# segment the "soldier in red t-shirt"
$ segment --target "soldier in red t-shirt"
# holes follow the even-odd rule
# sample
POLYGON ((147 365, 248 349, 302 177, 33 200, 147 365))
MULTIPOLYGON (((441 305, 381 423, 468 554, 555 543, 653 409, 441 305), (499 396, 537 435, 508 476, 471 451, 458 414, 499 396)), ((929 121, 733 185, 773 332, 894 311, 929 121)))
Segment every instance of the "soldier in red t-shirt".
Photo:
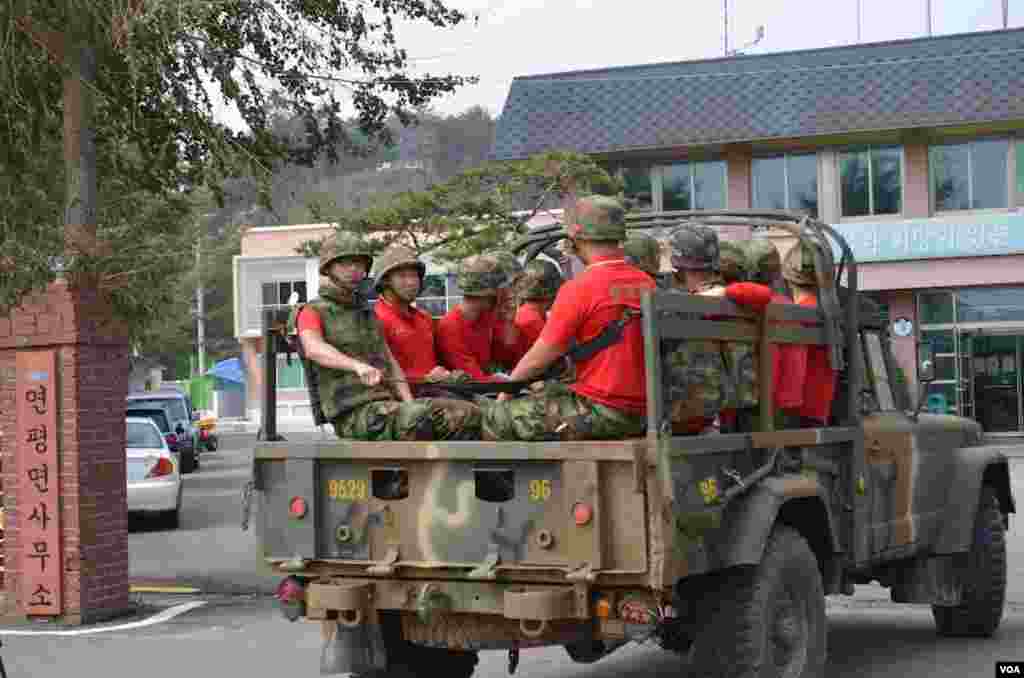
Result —
POLYGON ((530 347, 539 338, 546 321, 546 315, 553 304, 558 291, 563 282, 559 268, 549 261, 536 259, 527 264, 518 281, 518 295, 520 302, 515 318, 515 325, 525 336, 530 347))
POLYGON ((374 286, 379 296, 374 308, 376 318, 392 353, 397 360, 417 397, 436 396, 441 394, 432 384, 464 381, 468 375, 459 371, 450 371, 439 363, 435 346, 434 320, 428 313, 412 305, 421 291, 426 268, 411 249, 397 245, 388 249, 377 259, 374 274, 374 286))
POLYGON ((463 302, 447 313, 439 322, 437 328, 437 345, 441 362, 452 370, 461 370, 477 381, 491 382, 508 380, 506 371, 512 368, 529 347, 526 339, 513 323, 515 303, 511 288, 516 271, 510 270, 512 263, 510 257, 498 252, 488 252, 465 259, 460 266, 457 275, 457 282, 463 295, 463 302))
MULTIPOLYGON (((827 425, 837 385, 837 372, 832 368, 829 355, 829 347, 824 345, 812 345, 807 348, 806 371, 803 394, 803 401, 799 410, 802 427, 818 427, 827 425)), ((798 305, 811 308, 818 308, 818 290, 813 253, 809 247, 799 243, 792 247, 783 260, 782 275, 792 288, 794 300, 798 305)))
POLYGON ((567 353, 573 344, 584 347, 614 322, 626 319, 620 339, 601 350, 576 362, 576 381, 568 386, 558 383, 548 384, 542 392, 512 400, 503 392, 497 402, 480 404, 485 413, 484 440, 565 440, 626 438, 643 435, 646 428, 646 387, 642 332, 639 320, 640 294, 656 287, 652 277, 626 262, 621 244, 626 236, 624 207, 617 201, 600 195, 579 199, 566 213, 566 232, 568 245, 587 267, 560 288, 542 333, 510 375, 512 380, 525 382, 534 379, 567 353))

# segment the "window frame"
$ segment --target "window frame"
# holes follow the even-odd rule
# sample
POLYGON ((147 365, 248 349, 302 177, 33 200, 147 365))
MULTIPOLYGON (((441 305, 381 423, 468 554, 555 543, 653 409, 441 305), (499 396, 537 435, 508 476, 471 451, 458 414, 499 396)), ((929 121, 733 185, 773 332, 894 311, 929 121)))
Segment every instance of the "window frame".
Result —
MULTIPOLYGON (((653 205, 653 210, 659 212, 665 211, 664 200, 665 170, 673 165, 684 164, 688 165, 689 187, 691 197, 694 203, 696 202, 694 166, 699 163, 721 163, 723 167, 723 177, 722 194, 724 198, 724 203, 723 207, 698 208, 707 210, 720 209, 727 209, 729 201, 729 168, 727 160, 722 156, 695 159, 685 158, 678 158, 670 161, 658 163, 652 163, 651 170, 653 205)), ((692 210, 699 210, 695 206, 692 210)))
POLYGON ((758 160, 769 160, 783 158, 783 174, 785 205, 783 209, 790 210, 791 192, 789 181, 789 158, 794 157, 813 157, 815 161, 815 193, 816 205, 814 218, 821 218, 823 204, 819 166, 820 158, 817 149, 808 151, 786 152, 751 156, 750 161, 750 203, 752 208, 759 209, 754 203, 757 193, 756 174, 754 170, 754 163, 758 160))
POLYGON ((877 144, 863 144, 839 147, 834 152, 836 188, 839 222, 878 221, 892 220, 897 221, 905 218, 907 177, 906 148, 904 143, 879 143, 877 144), (876 149, 890 149, 898 147, 900 160, 900 212, 879 214, 874 212, 875 199, 872 180, 873 174, 870 152, 876 149), (844 215, 845 202, 843 188, 842 168, 844 154, 867 152, 869 157, 868 166, 868 196, 870 213, 865 215, 844 215))
POLYGON ((929 197, 929 214, 933 216, 948 214, 960 215, 1001 213, 1013 208, 1022 197, 1016 189, 1016 151, 1018 143, 1024 143, 1020 136, 1000 134, 979 136, 962 139, 936 139, 928 144, 928 160, 927 177, 929 197), (1006 204, 1002 207, 990 207, 958 209, 937 209, 934 167, 932 149, 944 146, 968 146, 968 202, 972 203, 974 182, 973 169, 973 152, 970 146, 975 142, 1007 141, 1005 189, 1006 204))
POLYGON ((866 371, 870 379, 876 403, 880 412, 891 412, 899 409, 891 374, 885 356, 885 350, 882 332, 876 329, 867 328, 861 331, 861 338, 866 371), (871 343, 872 337, 877 343, 877 347, 871 343))

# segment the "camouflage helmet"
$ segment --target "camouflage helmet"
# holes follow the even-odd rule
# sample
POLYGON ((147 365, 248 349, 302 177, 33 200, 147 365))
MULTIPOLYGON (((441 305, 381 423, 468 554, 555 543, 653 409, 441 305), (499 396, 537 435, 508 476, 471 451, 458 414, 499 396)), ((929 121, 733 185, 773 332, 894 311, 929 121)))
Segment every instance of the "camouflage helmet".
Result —
POLYGON ((365 259, 367 273, 371 269, 374 257, 369 245, 361 238, 353 234, 343 233, 327 239, 321 244, 319 259, 319 271, 321 275, 328 275, 328 269, 331 264, 340 259, 351 257, 359 257, 365 259))
POLYGON ((535 259, 526 264, 519 282, 519 293, 523 300, 553 298, 563 282, 561 274, 557 266, 549 261, 541 259, 535 259))
POLYGON ((634 233, 627 238, 624 244, 624 248, 626 261, 653 276, 657 274, 660 269, 661 251, 659 242, 654 238, 646 234, 634 233))
POLYGON ((700 270, 718 272, 720 263, 719 241, 716 231, 710 227, 702 224, 691 222, 686 222, 674 229, 669 236, 669 242, 671 250, 671 262, 674 269, 679 270, 700 270))
POLYGON ((765 238, 755 238, 747 243, 748 267, 751 281, 766 284, 771 284, 781 271, 781 259, 777 247, 769 240, 765 238))
POLYGON ((492 257, 498 262, 498 266, 503 278, 499 287, 507 287, 514 284, 524 270, 523 266, 517 258, 510 251, 501 249, 487 250, 483 254, 487 256, 492 257))
POLYGON ((484 254, 472 255, 461 262, 457 270, 456 281, 463 295, 470 296, 497 296, 498 289, 504 286, 506 276, 500 260, 492 254, 484 254))
POLYGON ((578 199, 572 207, 565 211, 565 230, 568 237, 584 240, 620 242, 626 239, 625 209, 621 202, 611 197, 598 195, 594 195, 578 199))
POLYGON ((719 244, 719 266, 722 276, 726 283, 747 281, 749 275, 749 270, 746 249, 746 241, 722 240, 719 244))
POLYGON ((796 285, 811 287, 816 287, 818 283, 815 271, 815 256, 811 244, 801 241, 791 247, 784 258, 782 264, 782 276, 789 282, 796 285))
POLYGON ((426 265, 417 259, 415 252, 406 246, 395 245, 383 252, 375 263, 375 270, 373 274, 374 288, 377 292, 383 291, 386 277, 394 270, 407 266, 416 267, 421 283, 426 273, 426 265))

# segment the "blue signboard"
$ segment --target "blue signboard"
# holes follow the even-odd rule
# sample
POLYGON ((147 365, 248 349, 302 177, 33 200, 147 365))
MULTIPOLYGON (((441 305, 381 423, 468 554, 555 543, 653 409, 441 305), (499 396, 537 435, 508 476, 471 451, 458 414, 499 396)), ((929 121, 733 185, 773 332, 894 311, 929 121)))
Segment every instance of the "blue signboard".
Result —
POLYGON ((848 242, 858 262, 871 262, 966 257, 1024 253, 1024 214, 964 215, 954 220, 935 219, 883 222, 850 222, 832 225, 848 242))

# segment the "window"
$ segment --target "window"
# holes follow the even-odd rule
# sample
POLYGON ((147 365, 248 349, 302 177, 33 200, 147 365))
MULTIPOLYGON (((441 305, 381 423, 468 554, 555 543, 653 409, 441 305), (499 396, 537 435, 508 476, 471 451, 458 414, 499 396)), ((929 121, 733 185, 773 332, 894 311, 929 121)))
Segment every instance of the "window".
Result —
POLYGON ((137 422, 128 422, 126 430, 126 447, 131 448, 158 448, 162 447, 162 439, 159 431, 154 425, 137 422))
POLYGON ((623 168, 621 176, 624 184, 624 196, 632 209, 641 210, 648 210, 653 208, 653 192, 650 167, 623 168))
POLYGON ((929 291, 917 293, 918 307, 918 314, 922 325, 954 323, 954 305, 952 291, 929 291))
POLYGON ((1006 208, 1008 203, 1008 185, 1007 181, 1009 142, 1005 140, 981 140, 962 143, 932 146, 929 150, 932 190, 936 211, 996 208, 1006 208))
POLYGON ((726 165, 724 161, 699 161, 676 163, 662 167, 662 210, 684 210, 721 209, 726 206, 726 165))
POLYGON ((752 188, 754 208, 800 210, 814 217, 818 216, 817 171, 817 155, 813 154, 787 155, 765 158, 753 158, 752 163, 752 188))
POLYGON ((840 154, 840 161, 842 192, 842 216, 856 216, 890 214, 899 214, 902 209, 902 147, 874 147, 866 149, 848 151, 840 154))
POLYGON ((262 308, 287 305, 293 291, 299 294, 298 302, 307 302, 306 281, 279 281, 277 282, 266 282, 262 283, 262 308))
POLYGON ((277 357, 277 387, 280 389, 306 389, 305 375, 301 361, 294 356, 289 366, 287 356, 279 354, 277 357))

